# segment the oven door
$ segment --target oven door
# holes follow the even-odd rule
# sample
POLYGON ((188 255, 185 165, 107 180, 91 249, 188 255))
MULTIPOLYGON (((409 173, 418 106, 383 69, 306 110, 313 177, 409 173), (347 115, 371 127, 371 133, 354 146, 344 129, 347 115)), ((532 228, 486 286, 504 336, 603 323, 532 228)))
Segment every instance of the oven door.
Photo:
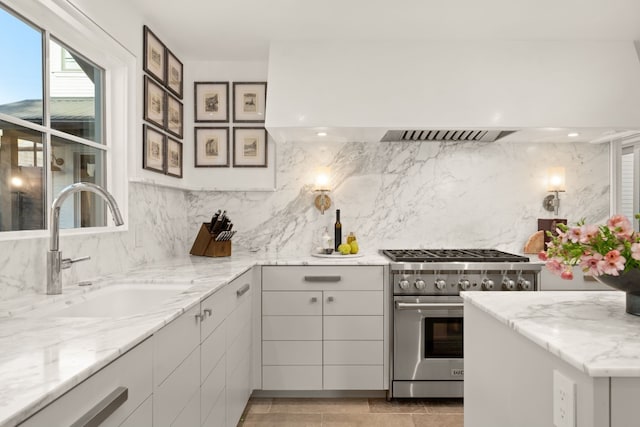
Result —
POLYGON ((394 301, 394 368, 393 379, 397 381, 452 380, 463 380, 463 302, 460 296, 437 296, 433 297, 423 296, 395 296, 394 301))

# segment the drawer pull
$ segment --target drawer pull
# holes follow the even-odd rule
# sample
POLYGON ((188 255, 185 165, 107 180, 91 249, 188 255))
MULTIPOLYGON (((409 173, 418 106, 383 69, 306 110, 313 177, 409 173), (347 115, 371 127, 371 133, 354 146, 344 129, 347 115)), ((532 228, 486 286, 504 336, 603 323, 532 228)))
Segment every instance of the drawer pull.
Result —
POLYGON ((313 303, 317 302, 317 297, 312 297, 311 300, 312 304, 313 303))
POLYGON ((195 315, 196 322, 200 321, 201 323, 204 319, 205 321, 205 315, 204 315, 200 313, 196 314, 195 315))
POLYGON ((245 294, 250 288, 250 284, 247 283, 239 289, 238 289, 236 293, 238 298, 239 297, 245 294))
POLYGON ((341 281, 341 276, 304 276, 304 280, 308 282, 337 282, 341 281))
POLYGON ((128 388, 122 386, 117 388, 70 426, 73 427, 91 427, 98 426, 128 400, 128 388))
POLYGON ((329 296, 327 299, 328 302, 332 302, 334 301, 334 297, 333 296, 329 296))
POLYGON ((212 309, 208 308, 206 308, 202 311, 204 311, 205 315, 212 316, 212 309))

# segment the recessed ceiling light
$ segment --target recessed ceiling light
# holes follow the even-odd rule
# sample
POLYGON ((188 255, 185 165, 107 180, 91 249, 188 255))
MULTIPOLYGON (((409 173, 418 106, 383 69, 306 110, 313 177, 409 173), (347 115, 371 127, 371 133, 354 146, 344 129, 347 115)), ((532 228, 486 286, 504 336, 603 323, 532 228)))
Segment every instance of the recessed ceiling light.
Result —
POLYGON ((318 132, 317 135, 318 136, 322 137, 327 136, 327 133, 325 132, 318 132))
POLYGON ((577 132, 571 132, 566 135, 569 137, 578 137, 580 134, 577 132))

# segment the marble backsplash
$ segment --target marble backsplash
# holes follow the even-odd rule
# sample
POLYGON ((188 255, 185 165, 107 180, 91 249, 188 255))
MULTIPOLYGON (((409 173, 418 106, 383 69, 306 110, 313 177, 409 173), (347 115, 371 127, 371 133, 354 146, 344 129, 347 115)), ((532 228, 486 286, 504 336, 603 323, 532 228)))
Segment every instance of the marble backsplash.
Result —
POLYGON ((319 244, 319 238, 325 226, 332 230, 336 208, 340 208, 344 234, 353 231, 359 240, 361 250, 371 251, 383 248, 430 247, 443 248, 493 248, 520 253, 529 235, 537 230, 537 218, 552 218, 553 214, 543 209, 542 200, 546 195, 546 168, 553 166, 565 166, 567 191, 561 194, 560 216, 572 222, 584 217, 589 221, 603 221, 609 216, 609 153, 607 144, 498 143, 435 143, 431 142, 333 143, 322 144, 286 143, 277 145, 277 190, 273 192, 190 192, 187 197, 190 234, 194 236, 201 222, 206 221, 217 208, 226 209, 238 230, 234 244, 255 250, 306 255, 319 244), (323 216, 313 205, 314 171, 320 167, 330 167, 333 207, 323 216))
MULTIPOLYGON (((71 269, 63 270, 63 285, 70 286, 80 281, 103 275, 120 272, 139 265, 160 261, 188 253, 187 216, 184 208, 186 196, 184 191, 164 188, 145 184, 129 183, 129 231, 60 237, 60 248, 64 256, 73 258, 87 255, 91 256, 91 260, 75 264, 71 269), (136 233, 142 234, 136 243, 136 233)), ((31 238, 0 242, 0 300, 29 292, 45 292, 46 254, 49 245, 48 238, 31 238)))

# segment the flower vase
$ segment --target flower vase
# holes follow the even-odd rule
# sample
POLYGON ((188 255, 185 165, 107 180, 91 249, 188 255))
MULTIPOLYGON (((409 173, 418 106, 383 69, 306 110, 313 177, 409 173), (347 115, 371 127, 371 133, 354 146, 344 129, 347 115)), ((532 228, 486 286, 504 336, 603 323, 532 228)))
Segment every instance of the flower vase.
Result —
POLYGON ((594 276, 595 279, 601 283, 626 293, 626 312, 633 315, 640 316, 640 269, 632 269, 618 276, 606 275, 594 276))

